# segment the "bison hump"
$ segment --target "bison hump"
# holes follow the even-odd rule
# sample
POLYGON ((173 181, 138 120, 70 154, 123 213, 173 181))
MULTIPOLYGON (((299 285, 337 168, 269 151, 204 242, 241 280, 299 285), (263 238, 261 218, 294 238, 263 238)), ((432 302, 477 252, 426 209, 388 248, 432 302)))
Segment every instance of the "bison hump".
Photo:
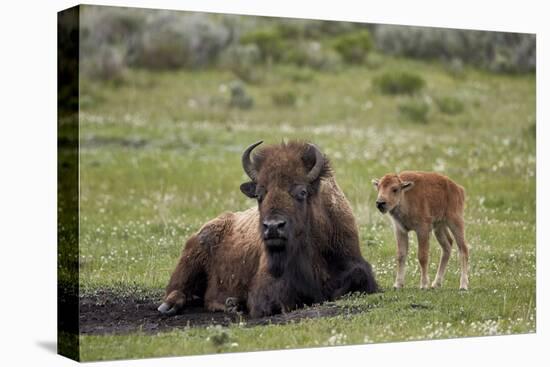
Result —
POLYGON ((211 249, 216 246, 222 241, 224 237, 229 231, 231 227, 232 219, 232 213, 226 213, 208 222, 202 226, 197 235, 200 245, 211 249))

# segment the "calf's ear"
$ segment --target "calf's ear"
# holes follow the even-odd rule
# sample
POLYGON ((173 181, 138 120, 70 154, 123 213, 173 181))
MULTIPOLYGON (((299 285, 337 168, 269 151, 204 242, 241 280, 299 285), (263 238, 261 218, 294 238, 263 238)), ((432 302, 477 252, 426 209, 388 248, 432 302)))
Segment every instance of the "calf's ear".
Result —
POLYGON ((256 183, 255 183, 251 181, 250 182, 246 182, 240 185, 240 189, 242 193, 244 193, 247 197, 251 198, 255 198, 256 196, 256 183))
POLYGON ((410 181, 405 181, 401 183, 401 189, 404 191, 406 191, 410 189, 414 186, 414 182, 410 181))
POLYGON ((377 190, 378 188, 379 181, 378 179, 374 179, 371 181, 373 185, 377 190))

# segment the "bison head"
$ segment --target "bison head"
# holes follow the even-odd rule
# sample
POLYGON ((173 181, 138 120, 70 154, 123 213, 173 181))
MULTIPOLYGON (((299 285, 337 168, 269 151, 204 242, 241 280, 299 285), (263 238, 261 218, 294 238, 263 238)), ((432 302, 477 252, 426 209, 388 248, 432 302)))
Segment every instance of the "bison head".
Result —
POLYGON ((403 193, 412 188, 414 184, 412 181, 401 181, 398 175, 394 174, 388 174, 379 179, 374 179, 372 182, 378 193, 376 201, 376 208, 382 213, 390 212, 400 204, 403 193))
POLYGON ((257 199, 259 211, 259 229, 268 254, 273 261, 271 269, 274 276, 280 275, 282 270, 280 262, 289 257, 296 255, 298 251, 309 243, 308 238, 311 232, 311 220, 313 208, 317 200, 320 182, 322 178, 328 175, 330 171, 328 161, 315 145, 299 142, 284 143, 267 147, 261 150, 251 157, 252 150, 263 142, 261 141, 249 146, 242 155, 242 167, 252 181, 241 184, 241 190, 246 196, 257 199))

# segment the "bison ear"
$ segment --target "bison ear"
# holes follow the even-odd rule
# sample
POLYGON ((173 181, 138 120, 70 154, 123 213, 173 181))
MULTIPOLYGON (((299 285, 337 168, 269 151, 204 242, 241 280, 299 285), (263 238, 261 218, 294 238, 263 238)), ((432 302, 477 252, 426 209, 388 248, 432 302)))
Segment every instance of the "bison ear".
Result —
POLYGON ((373 185, 376 189, 378 189, 379 181, 378 179, 374 179, 371 181, 373 185))
POLYGON ((405 181, 401 183, 401 189, 404 191, 406 191, 410 189, 414 186, 414 182, 410 181, 405 181))
POLYGON ((256 183, 255 183, 251 181, 250 182, 246 182, 240 185, 240 189, 244 195, 245 194, 247 197, 251 198, 255 198, 256 196, 256 183))

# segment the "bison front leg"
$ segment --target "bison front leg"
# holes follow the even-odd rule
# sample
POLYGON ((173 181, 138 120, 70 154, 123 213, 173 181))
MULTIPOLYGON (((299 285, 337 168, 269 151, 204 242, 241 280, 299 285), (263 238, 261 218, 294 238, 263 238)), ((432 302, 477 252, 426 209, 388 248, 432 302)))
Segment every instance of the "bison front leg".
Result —
POLYGON ((179 312, 187 302, 191 300, 194 296, 204 297, 206 285, 206 276, 205 267, 208 256, 207 249, 201 245, 196 235, 193 235, 187 242, 180 258, 178 264, 172 274, 165 293, 164 302, 158 307, 158 311, 165 315, 171 316, 179 312))
POLYGON ((280 279, 275 279, 267 274, 260 274, 262 275, 257 275, 253 282, 253 285, 249 294, 247 304, 250 316, 253 318, 268 316, 286 311, 283 303, 280 298, 284 290, 282 288, 280 279))
POLYGON ((349 263, 346 270, 338 278, 336 282, 336 286, 332 294, 332 300, 348 293, 357 292, 374 293, 378 291, 379 289, 377 284, 371 267, 367 262, 362 260, 358 261, 353 261, 349 263))

